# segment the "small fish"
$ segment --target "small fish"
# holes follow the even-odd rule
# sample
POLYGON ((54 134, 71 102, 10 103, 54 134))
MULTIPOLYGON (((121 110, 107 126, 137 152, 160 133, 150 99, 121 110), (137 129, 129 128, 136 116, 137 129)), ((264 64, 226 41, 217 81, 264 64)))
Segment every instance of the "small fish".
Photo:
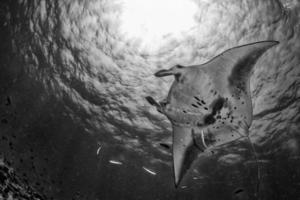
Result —
POLYGON ((98 156, 100 151, 102 147, 102 146, 100 146, 97 150, 97 154, 98 156))
POLYGON ((166 149, 170 149, 170 145, 165 143, 159 143, 160 145, 161 146, 165 148, 166 149))
POLYGON ((145 167, 143 167, 143 169, 152 175, 156 175, 156 172, 153 171, 145 167))
POLYGON ((233 192, 236 194, 238 194, 244 191, 243 189, 239 188, 233 192))
POLYGON ((119 161, 113 160, 108 161, 112 164, 120 165, 124 164, 119 161))

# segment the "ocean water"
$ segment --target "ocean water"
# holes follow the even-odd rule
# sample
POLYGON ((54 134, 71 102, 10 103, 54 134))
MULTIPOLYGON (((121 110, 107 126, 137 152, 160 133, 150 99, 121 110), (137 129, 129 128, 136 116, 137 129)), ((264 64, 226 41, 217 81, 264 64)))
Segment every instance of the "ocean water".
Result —
POLYGON ((299 103, 300 67, 299 2, 268 0, 263 1, 249 0, 242 1, 220 0, 210 2, 202 0, 191 1, 197 6, 193 27, 180 34, 169 34, 156 38, 155 42, 143 42, 143 35, 132 38, 121 31, 122 1, 90 0, 17 0, 1 0, 0 6, 0 199, 110 200, 114 199, 135 200, 139 199, 160 200, 172 199, 231 200, 249 200, 256 199, 267 200, 300 199, 300 131, 299 103), (254 116, 249 135, 257 152, 258 160, 256 160, 250 145, 247 141, 240 140, 222 147, 212 156, 199 155, 179 187, 174 187, 171 146, 172 132, 170 122, 146 101, 145 96, 152 96, 160 100, 166 97, 172 78, 159 79, 152 75, 157 71, 178 64, 189 65, 203 63, 230 47, 263 40, 278 40, 280 44, 263 55, 256 65, 251 78, 251 92, 254 116), (260 173, 258 177, 258 163, 260 173))

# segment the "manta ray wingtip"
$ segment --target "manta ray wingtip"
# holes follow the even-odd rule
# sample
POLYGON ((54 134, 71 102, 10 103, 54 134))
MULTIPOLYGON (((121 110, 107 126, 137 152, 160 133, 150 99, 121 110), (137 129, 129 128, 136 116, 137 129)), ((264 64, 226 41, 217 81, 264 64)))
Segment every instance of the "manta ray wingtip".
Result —
POLYGON ((257 49, 255 50, 259 52, 261 50, 262 50, 261 53, 262 56, 263 52, 270 48, 279 44, 279 41, 271 40, 265 40, 267 41, 262 41, 254 43, 252 43, 252 46, 257 49))
POLYGON ((270 48, 271 47, 279 44, 281 42, 274 40, 267 40, 269 41, 264 41, 265 43, 269 43, 270 48))
POLYGON ((273 45, 276 45, 280 43, 280 42, 275 40, 271 40, 269 41, 275 44, 273 45))

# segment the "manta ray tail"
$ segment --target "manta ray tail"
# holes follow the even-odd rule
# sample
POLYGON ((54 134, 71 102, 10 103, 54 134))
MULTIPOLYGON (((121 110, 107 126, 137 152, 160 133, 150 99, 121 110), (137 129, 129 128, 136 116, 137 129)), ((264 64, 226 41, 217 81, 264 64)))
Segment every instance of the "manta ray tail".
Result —
POLYGON ((250 138, 249 135, 249 127, 250 127, 246 122, 243 127, 241 128, 245 130, 245 134, 244 132, 243 137, 246 137, 251 147, 251 149, 253 153, 257 169, 257 179, 256 192, 256 196, 257 198, 255 199, 259 199, 259 192, 261 177, 261 171, 260 164, 258 159, 258 155, 253 143, 250 138))
POLYGON ((198 154, 200 152, 195 140, 194 134, 192 129, 188 127, 184 127, 173 125, 173 165, 175 181, 175 187, 178 187, 185 173, 189 170, 198 154))
POLYGON ((260 185, 261 177, 261 173, 260 164, 258 160, 258 155, 254 146, 254 145, 251 140, 248 134, 247 136, 246 136, 249 142, 253 152, 257 168, 257 178, 256 193, 257 199, 259 199, 260 185))

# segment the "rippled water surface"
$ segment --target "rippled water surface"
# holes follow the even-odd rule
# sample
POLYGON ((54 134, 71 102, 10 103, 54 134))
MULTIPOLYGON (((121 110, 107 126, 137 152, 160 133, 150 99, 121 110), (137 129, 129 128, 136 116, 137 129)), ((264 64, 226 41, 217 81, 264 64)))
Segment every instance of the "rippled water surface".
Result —
POLYGON ((191 1, 196 7, 191 28, 155 38, 155 42, 144 40, 142 36, 128 34, 122 30, 122 10, 125 0, 40 0, 1 0, 0 5, 0 190, 0 199, 56 199, 60 200, 145 199, 198 199, 209 200, 230 199, 245 200, 258 198, 254 195, 259 186, 259 199, 300 199, 300 154, 299 150, 300 132, 300 92, 300 30, 299 26, 300 4, 289 0, 246 0, 242 1, 226 0, 207 1, 201 0, 191 1), (174 187, 171 149, 171 127, 169 121, 144 100, 149 95, 162 100, 167 94, 172 78, 159 79, 153 76, 156 71, 177 64, 190 65, 204 63, 228 48, 262 40, 276 40, 281 43, 268 51, 256 64, 251 80, 251 88, 254 118, 250 131, 250 137, 257 151, 261 175, 258 186, 257 164, 248 142, 238 141, 218 150, 214 156, 199 156, 179 189, 174 187))

